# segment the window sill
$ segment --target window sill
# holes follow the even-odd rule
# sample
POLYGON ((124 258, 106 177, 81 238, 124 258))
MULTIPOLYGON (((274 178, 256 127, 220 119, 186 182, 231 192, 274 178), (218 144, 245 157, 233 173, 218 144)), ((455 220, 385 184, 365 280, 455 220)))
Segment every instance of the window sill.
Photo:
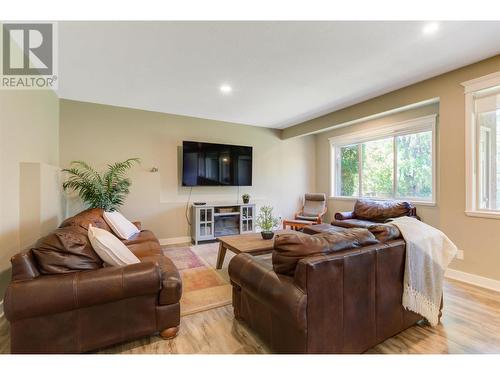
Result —
MULTIPOLYGON (((416 206, 426 206, 435 207, 437 206, 437 202, 429 201, 419 201, 408 199, 403 198, 399 199, 395 198, 396 199, 371 198, 372 197, 353 197, 335 196, 331 196, 330 195, 329 200, 336 200, 351 201, 355 201, 358 199, 371 199, 381 201, 395 200, 399 200, 408 201, 416 206)), ((499 212, 499 217, 497 218, 500 218, 500 214, 499 212)))
POLYGON ((488 218, 495 219, 500 219, 500 211, 494 212, 496 211, 465 211, 465 214, 470 217, 488 218))

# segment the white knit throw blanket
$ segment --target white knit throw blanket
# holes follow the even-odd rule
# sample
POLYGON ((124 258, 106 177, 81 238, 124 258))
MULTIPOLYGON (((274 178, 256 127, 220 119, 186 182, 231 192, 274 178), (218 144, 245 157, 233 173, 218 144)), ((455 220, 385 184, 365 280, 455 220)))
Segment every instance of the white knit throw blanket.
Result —
POLYGON ((431 326, 436 326, 439 321, 439 313, 443 289, 444 274, 452 259, 456 256, 457 248, 447 236, 437 229, 411 217, 401 217, 392 220, 391 223, 397 226, 406 242, 406 257, 404 279, 404 287, 402 303, 405 308, 415 312, 427 319, 431 326))

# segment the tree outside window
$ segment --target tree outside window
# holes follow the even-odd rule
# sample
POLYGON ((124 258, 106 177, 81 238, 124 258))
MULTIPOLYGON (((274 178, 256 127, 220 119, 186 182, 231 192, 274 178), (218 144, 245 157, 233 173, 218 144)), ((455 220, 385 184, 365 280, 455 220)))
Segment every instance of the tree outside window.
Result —
POLYGON ((418 128, 413 132, 406 130, 386 137, 371 139, 361 142, 347 145, 335 146, 337 160, 336 177, 336 195, 344 197, 367 197, 385 199, 411 199, 419 201, 433 201, 433 143, 434 129, 430 126, 425 129, 418 128))

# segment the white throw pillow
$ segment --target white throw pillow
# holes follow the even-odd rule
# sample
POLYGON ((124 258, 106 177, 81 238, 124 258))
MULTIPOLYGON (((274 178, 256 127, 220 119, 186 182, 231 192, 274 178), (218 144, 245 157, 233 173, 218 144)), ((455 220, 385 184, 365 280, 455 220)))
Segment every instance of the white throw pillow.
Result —
POLYGON ((118 211, 113 212, 104 212, 103 215, 104 219, 118 237, 122 239, 127 240, 141 231, 131 222, 127 219, 118 211))
POLYGON ((140 263, 140 261, 118 238, 108 231, 89 225, 88 234, 89 239, 93 248, 106 265, 115 266, 122 266, 130 264, 140 263))

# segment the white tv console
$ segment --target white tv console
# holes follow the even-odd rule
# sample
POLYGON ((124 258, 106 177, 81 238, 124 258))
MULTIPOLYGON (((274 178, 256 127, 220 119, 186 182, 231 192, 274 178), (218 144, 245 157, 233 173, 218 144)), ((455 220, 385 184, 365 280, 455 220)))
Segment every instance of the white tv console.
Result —
POLYGON ((196 245, 200 241, 214 240, 217 237, 247 233, 255 231, 255 204, 249 203, 208 203, 205 205, 191 205, 191 236, 192 240, 196 245))

